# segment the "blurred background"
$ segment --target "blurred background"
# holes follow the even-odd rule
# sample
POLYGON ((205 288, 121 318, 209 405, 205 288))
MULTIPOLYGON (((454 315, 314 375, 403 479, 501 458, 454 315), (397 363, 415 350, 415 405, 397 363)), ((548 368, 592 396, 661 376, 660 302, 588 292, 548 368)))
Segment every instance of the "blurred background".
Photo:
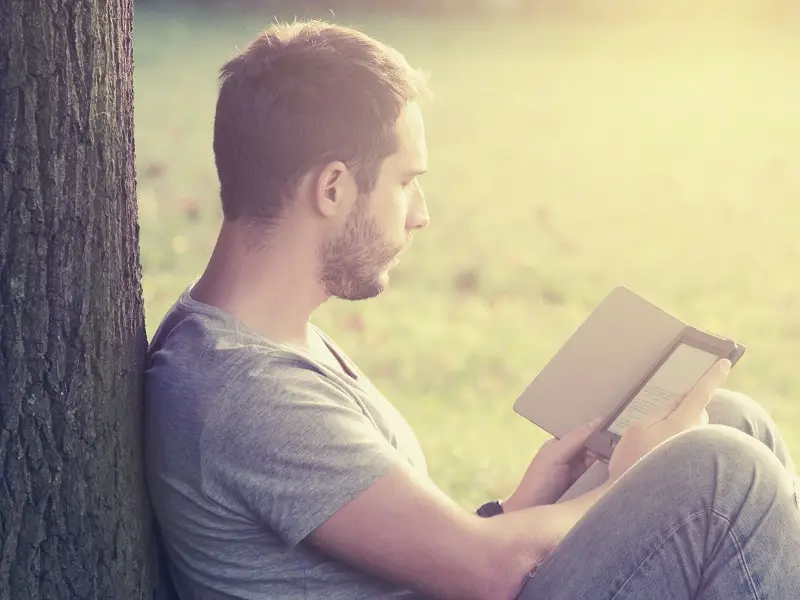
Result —
POLYGON ((686 321, 746 343, 749 352, 730 378, 730 385, 759 399, 783 428, 800 463, 800 199, 800 2, 771 0, 641 2, 632 0, 383 0, 268 2, 255 0, 135 0, 135 112, 139 210, 147 324, 150 337, 179 292, 203 270, 215 240, 220 214, 211 140, 219 67, 272 21, 316 16, 359 28, 400 49, 414 65, 431 71, 435 100, 425 105, 431 168, 423 181, 432 220, 394 273, 390 289, 378 299, 360 303, 330 302, 315 317, 410 420, 426 450, 433 479, 468 508, 511 491, 546 434, 511 411, 514 400, 594 306, 616 285, 625 284, 686 321))

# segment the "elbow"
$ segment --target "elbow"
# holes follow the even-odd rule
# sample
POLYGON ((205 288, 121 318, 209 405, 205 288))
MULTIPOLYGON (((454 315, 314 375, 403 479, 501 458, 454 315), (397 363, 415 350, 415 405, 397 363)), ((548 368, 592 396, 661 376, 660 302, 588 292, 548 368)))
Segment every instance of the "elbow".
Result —
POLYGON ((468 594, 459 596, 460 600, 517 600, 525 584, 536 567, 552 550, 554 545, 544 543, 541 538, 527 533, 514 521, 501 518, 474 521, 474 534, 469 541, 461 546, 462 550, 467 550, 467 560, 461 563, 462 589, 468 589, 468 594))
POLYGON ((475 573, 477 581, 475 582, 476 600, 516 600, 519 595, 533 568, 533 561, 523 552, 514 552, 504 548, 490 555, 480 569, 475 573))

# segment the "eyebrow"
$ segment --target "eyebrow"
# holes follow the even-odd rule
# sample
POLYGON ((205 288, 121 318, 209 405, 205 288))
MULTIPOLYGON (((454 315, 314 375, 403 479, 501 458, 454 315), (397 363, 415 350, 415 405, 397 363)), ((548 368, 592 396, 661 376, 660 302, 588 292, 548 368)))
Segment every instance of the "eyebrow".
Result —
POLYGON ((419 176, 424 175, 428 170, 424 168, 418 168, 416 169, 411 169, 403 172, 403 179, 407 178, 410 179, 419 176))

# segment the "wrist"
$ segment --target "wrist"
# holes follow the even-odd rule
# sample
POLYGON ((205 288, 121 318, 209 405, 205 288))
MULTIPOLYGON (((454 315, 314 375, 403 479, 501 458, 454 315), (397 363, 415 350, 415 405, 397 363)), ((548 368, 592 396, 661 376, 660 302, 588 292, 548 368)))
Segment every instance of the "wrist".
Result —
POLYGON ((521 494, 517 490, 501 502, 505 513, 516 512, 539 504, 536 499, 531 497, 525 498, 523 494, 521 494))
POLYGON ((560 495, 557 491, 543 486, 535 487, 520 485, 514 492, 503 501, 503 504, 506 512, 514 512, 536 506, 551 504, 555 502, 560 495))

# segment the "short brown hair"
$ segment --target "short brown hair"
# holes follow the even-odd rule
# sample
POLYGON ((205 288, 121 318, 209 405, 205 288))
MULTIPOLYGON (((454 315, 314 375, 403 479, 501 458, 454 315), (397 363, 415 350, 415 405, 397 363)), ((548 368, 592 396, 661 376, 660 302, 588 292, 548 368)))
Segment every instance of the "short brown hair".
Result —
POLYGON ((272 25, 242 53, 225 64, 221 71, 221 83, 216 109, 213 146, 221 190, 222 211, 227 219, 246 219, 270 224, 280 216, 287 198, 304 174, 315 166, 339 159, 354 170, 360 190, 368 193, 374 185, 383 160, 396 151, 394 126, 404 107, 427 90, 425 74, 412 68, 399 52, 356 30, 319 21, 272 25))

